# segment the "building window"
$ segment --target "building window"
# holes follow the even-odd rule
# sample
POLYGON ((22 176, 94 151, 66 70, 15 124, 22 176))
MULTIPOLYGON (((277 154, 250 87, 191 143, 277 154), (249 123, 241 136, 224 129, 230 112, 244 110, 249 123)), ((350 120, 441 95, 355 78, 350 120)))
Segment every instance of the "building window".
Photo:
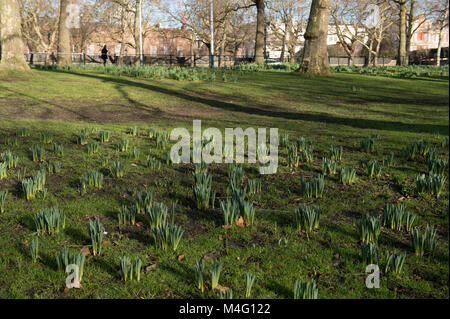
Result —
POLYGON ((169 48, 166 44, 166 46, 164 46, 164 55, 169 55, 169 48))
POLYGON ((157 54, 157 47, 155 46, 151 46, 151 53, 150 51, 151 56, 156 56, 157 54))
POLYGON ((178 46, 177 49, 177 54, 179 57, 183 57, 183 48, 182 46, 178 46))
POLYGON ((121 48, 121 44, 119 44, 115 46, 115 55, 118 56, 120 55, 121 48))
POLYGON ((424 39, 424 33, 423 32, 419 32, 417 35, 417 40, 419 41, 423 41, 424 39))
POLYGON ((88 44, 87 55, 94 55, 94 46, 95 45, 91 44, 89 46, 88 44))

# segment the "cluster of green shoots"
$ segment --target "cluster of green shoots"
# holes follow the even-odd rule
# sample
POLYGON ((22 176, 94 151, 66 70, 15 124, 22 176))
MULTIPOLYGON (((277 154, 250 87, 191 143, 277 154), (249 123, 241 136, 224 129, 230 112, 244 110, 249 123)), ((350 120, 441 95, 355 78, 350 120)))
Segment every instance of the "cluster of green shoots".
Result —
POLYGON ((78 134, 76 136, 77 144, 82 145, 87 145, 90 134, 90 130, 88 128, 84 128, 84 129, 79 130, 78 134))
POLYGON ((242 164, 234 163, 229 163, 228 166, 228 170, 229 186, 228 190, 232 190, 233 186, 235 188, 240 188, 242 185, 244 177, 244 173, 242 164))
POLYGON ((150 155, 148 155, 147 158, 147 166, 152 170, 160 170, 162 166, 162 165, 161 161, 154 157, 150 155))
POLYGON ((322 171, 324 175, 327 175, 331 176, 336 174, 337 170, 337 162, 332 158, 322 158, 322 171))
POLYGON ((93 170, 89 171, 81 176, 80 178, 81 192, 84 193, 86 192, 88 188, 93 188, 100 189, 103 187, 103 183, 104 179, 103 174, 97 171, 93 170))
POLYGON ((53 235, 57 233, 65 228, 65 223, 66 217, 63 211, 54 206, 50 208, 46 208, 35 214, 33 219, 35 224, 36 230, 38 234, 46 234, 53 235))
POLYGON ((280 147, 285 148, 287 148, 289 145, 289 134, 284 134, 279 137, 279 143, 280 147))
POLYGON ((136 223, 136 217, 137 211, 136 206, 126 207, 128 206, 123 205, 119 211, 118 214, 118 220, 119 226, 135 225, 136 223))
POLYGON ((110 131, 100 131, 99 134, 99 139, 101 143, 105 143, 109 142, 111 134, 110 135, 110 131))
POLYGON ((41 132, 40 137, 40 141, 45 144, 51 144, 53 141, 53 133, 49 131, 45 131, 47 132, 41 132))
POLYGON ((448 160, 444 159, 428 159, 427 162, 428 170, 430 174, 439 175, 441 176, 445 174, 448 170, 448 160))
POLYGON ((116 146, 116 150, 119 152, 128 152, 129 146, 129 140, 126 138, 122 138, 118 144, 116 146))
POLYGON ((8 193, 8 191, 6 190, 2 191, 0 191, 0 213, 4 213, 5 211, 5 204, 8 193))
POLYGON ((446 177, 437 175, 431 173, 427 175, 423 174, 416 177, 416 190, 417 194, 421 194, 426 193, 431 195, 435 195, 438 198, 442 194, 446 181, 446 177))
POLYGON ((392 272, 396 274, 400 274, 402 271, 406 258, 406 253, 399 253, 395 252, 391 253, 390 252, 386 252, 385 263, 385 267, 384 272, 387 273, 392 271, 392 272))
POLYGON ((112 176, 116 178, 121 178, 124 176, 125 172, 122 162, 118 161, 114 161, 110 167, 109 169, 112 176))
POLYGON ((383 157, 382 164, 386 167, 390 167, 394 165, 394 153, 390 153, 383 157))
POLYGON ((360 145, 360 149, 366 152, 374 152, 375 150, 375 140, 372 138, 367 138, 362 140, 361 139, 360 145))
POLYGON ((64 156, 64 146, 62 145, 58 145, 57 143, 53 143, 52 146, 52 150, 56 155, 61 157, 64 156))
POLYGON ((261 179, 254 178, 256 179, 248 179, 247 183, 248 185, 248 192, 249 196, 253 196, 259 193, 261 193, 262 189, 262 183, 261 179))
POLYGON ((139 135, 139 128, 137 126, 133 126, 129 128, 128 133, 130 135, 135 137, 139 135))
POLYGON ((138 257, 136 257, 132 260, 130 257, 126 256, 121 256, 120 259, 121 276, 124 281, 131 280, 135 279, 136 281, 140 281, 141 274, 142 270, 142 264, 143 266, 142 260, 138 257))
POLYGON ((312 163, 314 158, 313 155, 313 150, 311 146, 310 146, 306 148, 305 149, 300 151, 300 160, 305 163, 310 164, 312 163))
POLYGON ((163 132, 157 131, 155 133, 156 145, 157 149, 164 149, 166 148, 168 144, 169 135, 167 132, 163 132))
POLYGON ((42 148, 38 145, 33 145, 31 148, 33 162, 43 162, 45 159, 45 154, 46 152, 44 148, 42 148))
POLYGON ((99 144, 95 142, 89 142, 87 145, 87 152, 89 156, 91 156, 97 153, 98 153, 99 149, 99 144))
POLYGON ((19 140, 17 138, 13 137, 7 137, 9 138, 5 138, 4 143, 5 145, 10 146, 18 146, 19 144, 19 140))
POLYGON ((38 192, 45 192, 46 174, 45 170, 40 170, 35 173, 29 178, 24 179, 21 183, 23 191, 27 200, 31 200, 35 198, 38 192))
POLYGON ((56 257, 56 261, 58 270, 60 270, 64 271, 68 268, 66 267, 73 264, 78 267, 78 279, 80 283, 81 281, 84 273, 85 263, 85 258, 86 260, 84 253, 80 252, 81 253, 71 253, 67 247, 62 247, 64 248, 60 251, 56 257))
POLYGON ((9 169, 17 168, 17 167, 19 160, 19 156, 13 154, 11 151, 8 150, 0 154, 0 157, 1 159, 7 167, 9 169))
POLYGON ((99 219, 95 219, 95 221, 89 220, 89 232, 91 240, 92 246, 93 255, 95 256, 97 255, 101 255, 103 244, 103 242, 102 244, 105 229, 99 219))
POLYGON ((357 178, 355 169, 354 168, 350 166, 351 167, 347 167, 339 168, 338 171, 338 178, 341 183, 345 185, 351 185, 355 182, 357 178))
POLYGON ((302 176, 300 181, 301 185, 301 189, 302 195, 307 197, 308 198, 319 198, 323 197, 323 195, 325 184, 324 176, 319 174, 319 175, 310 179, 306 178, 302 176))
POLYGON ((436 151, 432 149, 430 142, 429 142, 425 140, 420 140, 413 143, 409 144, 402 150, 405 157, 409 160, 414 160, 418 155, 422 156, 426 156, 430 151, 432 152, 436 151))
POLYGON ((146 216, 149 222, 151 228, 152 234, 156 247, 162 250, 166 250, 170 248, 174 251, 176 251, 181 241, 184 232, 182 228, 178 226, 173 223, 174 214, 174 210, 172 208, 172 217, 171 223, 167 221, 168 210, 167 206, 161 203, 162 204, 153 204, 150 209, 147 213, 146 216))
POLYGON ((37 263, 40 258, 39 253, 39 241, 38 237, 34 236, 33 237, 30 246, 30 250, 31 258, 33 263, 37 263))
POLYGON ((287 162, 287 166, 291 168, 299 166, 300 158, 298 155, 298 149, 296 145, 292 144, 291 144, 287 146, 287 156, 286 160, 287 162))
POLYGON ((28 128, 22 128, 18 130, 17 131, 17 135, 21 137, 27 137, 31 135, 31 130, 28 128))
POLYGON ((318 289, 316 281, 312 278, 311 281, 305 281, 298 279, 297 279, 294 285, 294 299, 317 299, 318 297, 318 289))
POLYGON ((57 161, 53 161, 48 163, 47 162, 46 169, 49 174, 59 173, 61 170, 61 162, 57 161))
POLYGON ((371 178, 379 178, 381 175, 382 168, 380 164, 379 164, 377 160, 370 160, 367 166, 368 172, 368 176, 371 178))
POLYGON ((0 162, 0 180, 1 180, 5 178, 7 178, 7 164, 2 162, 0 162))
POLYGON ((151 208, 153 204, 153 195, 150 191, 146 190, 142 190, 144 191, 140 191, 137 193, 137 197, 135 203, 136 210, 138 214, 145 214, 150 211, 151 208))
POLYGON ((416 256, 423 256, 426 252, 433 256, 435 252, 437 245, 438 241, 437 236, 437 230, 432 226, 427 225, 423 233, 419 228, 414 228, 411 232, 411 240, 413 248, 415 252, 416 256))
POLYGON ((303 137, 299 137, 296 142, 297 144, 298 151, 301 152, 307 149, 312 149, 312 141, 307 139, 303 137))
POLYGON ((363 242, 361 246, 362 261, 367 265, 374 264, 378 264, 379 260, 379 254, 377 244, 372 242, 367 243, 363 242))
POLYGON ((140 150, 138 148, 134 147, 130 155, 131 158, 135 160, 139 160, 140 156, 140 150))
POLYGON ((301 206, 296 208, 294 214, 294 219, 297 226, 298 230, 302 231, 311 232, 314 230, 319 228, 320 210, 318 206, 301 206))
POLYGON ((331 145, 330 150, 330 159, 334 160, 336 162, 340 162, 342 161, 343 153, 343 147, 341 146, 337 146, 331 145))
POLYGON ((417 215, 409 212, 404 204, 391 204, 387 203, 384 210, 382 220, 383 218, 383 226, 388 226, 394 230, 401 231, 405 226, 406 231, 410 232, 416 220, 417 215))
POLYGON ((364 243, 376 243, 378 242, 378 238, 381 232, 381 228, 382 222, 380 218, 379 217, 366 215, 362 217, 358 225, 358 229, 360 237, 360 240, 364 243))
POLYGON ((194 179, 194 186, 192 187, 193 193, 193 197, 196 204, 197 209, 204 211, 208 209, 210 205, 214 208, 216 194, 212 189, 212 176, 205 172, 201 173, 193 173, 194 179))
POLYGON ((448 147, 449 143, 449 136, 444 136, 446 137, 443 137, 440 144, 441 144, 441 147, 448 147))
POLYGON ((247 299, 251 297, 252 288, 253 288, 256 278, 256 277, 253 273, 247 272, 246 272, 244 276, 245 277, 246 289, 245 298, 247 298, 247 299))

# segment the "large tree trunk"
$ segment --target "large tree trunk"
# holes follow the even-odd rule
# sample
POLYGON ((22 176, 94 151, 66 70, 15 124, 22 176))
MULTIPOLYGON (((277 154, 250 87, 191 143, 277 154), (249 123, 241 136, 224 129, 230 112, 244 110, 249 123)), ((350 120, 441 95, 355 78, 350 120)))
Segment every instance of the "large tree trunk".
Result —
POLYGON ((140 18, 141 4, 141 0, 136 0, 136 9, 134 25, 134 31, 135 45, 137 58, 135 62, 135 64, 140 64, 140 53, 141 55, 140 48, 140 27, 139 29, 140 23, 140 18))
POLYGON ((303 55, 303 60, 299 72, 314 75, 327 75, 331 74, 331 70, 329 66, 327 47, 327 38, 331 7, 331 0, 312 0, 311 9, 305 36, 305 43, 303 55))
POLYGON ((252 0, 255 2, 257 9, 257 21, 255 47, 255 64, 264 64, 265 60, 264 54, 265 24, 265 0, 252 0))
POLYGON ((443 32, 445 28, 446 24, 448 24, 449 12, 449 0, 446 1, 446 6, 444 10, 443 21, 441 22, 441 26, 440 28, 438 44, 437 51, 437 55, 436 60, 437 58, 436 65, 439 66, 440 66, 441 51, 442 47, 443 32))
POLYGON ((400 9, 399 32, 399 41, 398 60, 398 64, 402 66, 406 66, 409 64, 408 61, 406 31, 406 0, 401 0, 398 2, 400 9))
POLYGON ((1 49, 1 53, 0 70, 28 70, 29 68, 26 62, 24 54, 24 45, 22 39, 21 19, 17 0, 0 0, 0 27, 1 33, 0 37, 1 49))
POLYGON ((57 56, 57 65, 71 65, 72 63, 71 59, 70 36, 70 32, 68 24, 69 12, 68 14, 67 8, 69 4, 69 0, 60 0, 60 16, 58 28, 58 33, 57 56))

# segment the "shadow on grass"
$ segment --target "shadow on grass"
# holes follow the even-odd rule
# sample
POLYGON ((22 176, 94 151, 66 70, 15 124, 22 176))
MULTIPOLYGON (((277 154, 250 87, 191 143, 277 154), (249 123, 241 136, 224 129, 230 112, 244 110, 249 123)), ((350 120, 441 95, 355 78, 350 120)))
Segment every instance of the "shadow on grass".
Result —
MULTIPOLYGON (((41 72, 53 72, 70 74, 99 80, 106 83, 112 83, 131 86, 172 96, 180 99, 210 106, 211 107, 232 112, 271 117, 275 117, 290 120, 295 120, 336 124, 349 126, 357 128, 368 129, 386 130, 402 132, 425 133, 437 133, 448 134, 448 125, 424 124, 417 123, 411 124, 395 121, 389 121, 361 118, 350 118, 334 116, 323 113, 303 113, 284 111, 271 105, 261 105, 258 107, 253 107, 236 104, 186 93, 188 91, 182 91, 172 90, 151 84, 132 81, 124 78, 106 77, 99 75, 73 72, 53 70, 41 70, 41 72)), ((405 103, 405 99, 393 98, 384 97, 387 103, 405 103)), ((120 89, 123 96, 131 102, 138 106, 137 102, 131 99, 120 89)), ((377 96, 374 101, 383 102, 383 96, 377 96)), ((429 101, 421 101, 424 103, 429 103, 429 101)), ((338 96, 342 96, 342 91, 338 96)))

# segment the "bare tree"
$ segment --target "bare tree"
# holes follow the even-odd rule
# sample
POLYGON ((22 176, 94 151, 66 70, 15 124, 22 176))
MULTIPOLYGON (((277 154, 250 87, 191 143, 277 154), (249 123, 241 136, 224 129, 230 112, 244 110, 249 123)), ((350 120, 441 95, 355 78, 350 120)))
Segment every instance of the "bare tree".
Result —
POLYGON ((327 47, 327 38, 330 15, 331 7, 331 0, 312 0, 311 9, 305 36, 305 45, 303 55, 303 60, 299 72, 314 75, 328 75, 332 72, 329 66, 327 47))
POLYGON ((17 0, 0 0, 0 31, 1 29, 0 41, 2 48, 1 53, 0 70, 28 70, 29 68, 26 62, 24 54, 24 46, 22 38, 22 31, 19 7, 17 0))
POLYGON ((255 64, 265 64, 264 50, 265 28, 266 19, 265 18, 265 0, 253 0, 256 6, 257 14, 256 32, 255 45, 255 64))
POLYGON ((440 3, 440 5, 438 8, 438 12, 437 10, 438 16, 437 22, 439 25, 439 37, 437 51, 437 66, 440 66, 441 62, 440 61, 444 30, 449 27, 449 0, 446 0, 445 3, 440 3))

